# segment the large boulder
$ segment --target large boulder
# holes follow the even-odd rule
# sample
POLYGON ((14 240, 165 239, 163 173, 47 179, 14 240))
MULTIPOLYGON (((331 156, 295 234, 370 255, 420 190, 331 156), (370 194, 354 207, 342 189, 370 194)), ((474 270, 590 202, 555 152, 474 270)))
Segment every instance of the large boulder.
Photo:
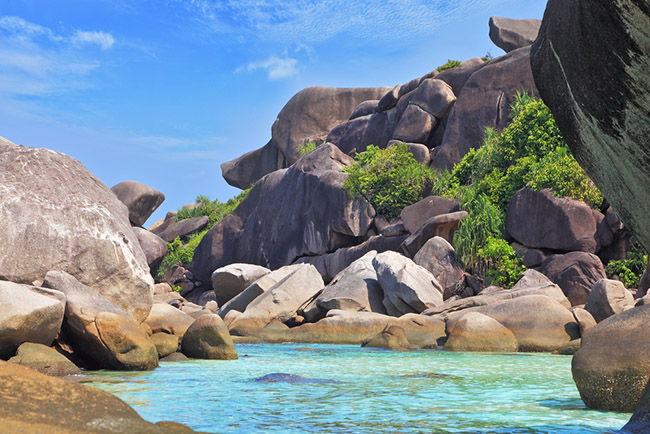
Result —
POLYGON ((209 220, 208 216, 199 216, 179 221, 175 221, 167 225, 162 225, 157 228, 150 231, 166 242, 172 242, 178 237, 185 240, 189 235, 202 229, 208 224, 209 220))
POLYGON ((537 37, 542 21, 537 19, 512 19, 493 16, 494 17, 490 17, 489 24, 490 31, 489 36, 493 43, 506 52, 529 46, 534 42, 537 37))
POLYGON ((458 211, 450 213, 443 214, 432 217, 425 221, 416 231, 406 238, 400 247, 401 251, 411 258, 415 257, 417 253, 425 244, 428 240, 437 236, 441 237, 449 242, 453 240, 453 234, 458 230, 461 220, 468 216, 467 211, 458 211))
POLYGON ((454 285, 462 278, 465 273, 456 260, 455 251, 450 243, 442 237, 437 236, 428 240, 420 250, 414 256, 413 261, 418 265, 423 267, 433 274, 444 290, 454 285))
POLYGON ((136 226, 142 226, 151 215, 162 203, 165 199, 164 194, 153 188, 135 181, 124 181, 110 188, 118 198, 128 208, 130 221, 136 226))
POLYGON ((299 147, 308 142, 322 143, 331 129, 348 119, 359 104, 368 100, 377 100, 390 89, 385 87, 371 88, 332 88, 317 86, 312 86, 304 89, 293 96, 280 112, 272 127, 272 138, 265 146, 221 165, 223 177, 229 184, 242 189, 248 188, 265 175, 276 170, 289 167, 300 158, 299 147))
POLYGON ((22 147, 0 138, 0 220, 5 222, 0 228, 0 238, 4 242, 0 254, 0 279, 27 284, 42 280, 48 271, 55 269, 69 272, 81 282, 94 288, 97 292, 125 309, 140 321, 146 317, 152 304, 153 282, 145 256, 131 227, 126 206, 103 184, 79 162, 65 155, 47 149, 22 147))
POLYGON ((450 351, 458 351, 481 352, 485 351, 502 352, 516 352, 518 347, 516 339, 512 332, 497 321, 490 317, 478 312, 466 312, 454 325, 449 331, 449 335, 443 349, 450 351))
POLYGON ((251 263, 274 269, 290 264, 300 257, 319 255, 353 244, 369 230, 375 213, 371 205, 365 200, 353 200, 342 186, 348 175, 340 171, 352 163, 352 159, 330 144, 325 144, 298 160, 291 168, 276 171, 259 180, 236 210, 209 230, 195 250, 191 269, 198 280, 207 282, 215 269, 233 263, 251 263))
POLYGON ((542 97, 553 113, 558 126, 577 160, 616 210, 619 216, 646 249, 650 249, 650 148, 647 143, 650 132, 650 72, 650 48, 647 31, 650 26, 650 13, 646 2, 632 2, 621 0, 595 2, 587 0, 549 0, 540 33, 532 48, 531 62, 536 82, 542 97))
POLYGON ((429 219, 436 216, 455 212, 459 210, 459 202, 452 199, 436 196, 429 196, 413 204, 405 207, 400 214, 400 218, 406 229, 411 234, 415 232, 429 219))
POLYGON ((472 148, 478 147, 482 144, 485 127, 489 127, 501 130, 507 126, 510 121, 510 107, 518 90, 537 95, 530 66, 530 47, 516 50, 488 62, 476 70, 464 84, 454 107, 450 113, 441 145, 434 150, 431 166, 440 169, 451 169, 472 148))
POLYGON ((509 235, 524 246, 531 248, 551 249, 563 251, 583 251, 595 254, 601 246, 597 235, 598 225, 603 221, 604 217, 601 213, 592 209, 584 202, 567 198, 559 198, 554 196, 549 189, 535 191, 528 188, 522 188, 512 198, 507 208, 506 219, 506 229, 509 235))
POLYGON ((126 311, 99 294, 91 288, 79 282, 70 274, 60 271, 50 271, 45 277, 43 286, 63 292, 66 296, 65 313, 62 329, 75 351, 94 366, 100 368, 122 370, 151 370, 158 366, 158 354, 155 347, 144 330, 140 326, 126 311))
POLYGON ((379 348, 402 351, 410 349, 410 344, 403 328, 395 325, 388 325, 379 333, 369 338, 362 343, 361 347, 379 348))
POLYGON ((54 434, 71 433, 156 433, 165 434, 194 432, 188 428, 179 424, 165 426, 164 423, 153 424, 142 419, 134 409, 118 398, 111 394, 92 387, 43 374, 23 366, 0 361, 0 400, 3 404, 0 408, 0 425, 4 432, 21 433, 50 433, 54 434))
POLYGON ((602 279, 595 284, 591 290, 585 308, 592 315, 596 322, 600 322, 609 317, 634 307, 634 298, 631 292, 619 281, 606 279, 602 279))
POLYGON ((212 314, 205 314, 197 318, 184 334, 181 345, 183 354, 191 358, 219 360, 234 360, 238 358, 232 339, 224 322, 218 315, 212 314))
POLYGON ((142 250, 145 255, 147 263, 151 269, 155 269, 160 263, 168 250, 167 244, 163 239, 151 232, 140 227, 133 227, 133 228, 142 250))
POLYGON ((596 282, 607 277, 602 263, 596 255, 584 252, 570 252, 566 254, 557 254, 549 256, 541 265, 540 271, 556 284, 560 286, 572 304, 573 305, 581 305, 586 303, 588 299, 590 291, 596 282))
POLYGON ((22 365, 48 375, 59 376, 81 374, 81 370, 68 359, 53 348, 37 343, 26 342, 19 346, 16 355, 8 360, 11 363, 22 365))
POLYGON ((582 344, 572 360, 572 375, 584 404, 592 408, 612 411, 631 412, 636 408, 650 375, 650 338, 647 332, 647 325, 650 320, 650 305, 644 305, 610 317, 591 328, 582 336, 582 344))
POLYGON ((59 331, 63 320, 66 300, 65 296, 61 292, 27 285, 23 285, 11 282, 0 281, 0 339, 0 358, 6 359, 14 354, 19 346, 25 342, 31 342, 49 345, 53 342, 59 331))
POLYGON ((259 278, 271 272, 268 268, 250 264, 231 264, 224 267, 219 268, 212 273, 211 279, 213 288, 216 296, 216 300, 219 306, 222 306, 234 297, 238 295, 259 278))
POLYGON ((154 334, 159 332, 172 334, 181 338, 189 327, 194 321, 192 317, 167 303, 154 303, 150 313, 145 322, 154 334))
POLYGON ((433 275, 426 269, 418 265, 408 258, 396 252, 388 251, 377 255, 372 259, 378 281, 384 292, 383 304, 388 314, 392 316, 399 316, 409 313, 420 313, 425 310, 443 304, 442 295, 443 289, 433 275))
POLYGON ((650 385, 647 385, 642 395, 638 405, 628 423, 622 428, 622 433, 627 434, 645 434, 650 432, 650 385))

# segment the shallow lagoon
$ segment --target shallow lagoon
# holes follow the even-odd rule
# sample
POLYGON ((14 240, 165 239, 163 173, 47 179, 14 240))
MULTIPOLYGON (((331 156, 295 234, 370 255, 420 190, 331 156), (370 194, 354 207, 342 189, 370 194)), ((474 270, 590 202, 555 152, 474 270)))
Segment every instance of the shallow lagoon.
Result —
POLYGON ((289 344, 236 345, 240 359, 236 361, 196 361, 177 363, 162 363, 159 369, 147 373, 99 372, 90 375, 91 384, 115 394, 130 404, 148 421, 172 420, 183 423, 197 430, 219 433, 262 433, 271 432, 294 433, 486 433, 501 434, 538 433, 595 434, 619 429, 628 421, 630 414, 589 411, 582 402, 571 378, 571 357, 546 354, 495 354, 461 353, 427 350, 403 353, 349 346, 289 344), (258 382, 254 380, 271 373, 288 373, 312 379, 333 380, 324 382, 258 382))

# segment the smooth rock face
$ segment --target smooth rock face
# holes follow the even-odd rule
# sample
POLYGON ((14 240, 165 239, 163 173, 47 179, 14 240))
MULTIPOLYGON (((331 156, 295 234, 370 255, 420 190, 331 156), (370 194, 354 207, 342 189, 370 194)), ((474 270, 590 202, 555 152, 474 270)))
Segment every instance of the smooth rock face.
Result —
POLYGON ((219 268, 212 273, 211 279, 213 288, 215 292, 217 303, 221 306, 239 294, 259 278, 271 272, 272 271, 267 268, 251 264, 232 264, 219 268))
POLYGON ((490 31, 489 36, 493 43, 506 52, 508 52, 531 45, 537 37, 542 21, 537 19, 511 19, 494 16, 490 17, 489 24, 490 31))
POLYGON ((192 233, 201 230, 207 225, 209 220, 207 216, 201 216, 199 217, 195 217, 171 223, 163 230, 155 229, 152 232, 158 236, 166 242, 172 242, 179 236, 182 240, 192 233))
POLYGON ((582 344, 572 360, 572 374, 583 402, 589 407, 597 409, 627 412, 634 411, 650 376, 650 338, 647 332, 647 325, 650 320, 650 306, 640 306, 610 317, 591 328, 582 336, 582 344))
POLYGON ((600 322, 609 317, 634 307, 634 298, 631 292, 627 290, 623 284, 619 281, 604 279, 597 282, 592 288, 584 309, 591 313, 596 322, 600 322))
POLYGON ((401 251, 405 253, 409 257, 413 258, 425 244, 430 239, 437 236, 441 237, 449 242, 453 239, 453 235, 460 225, 461 220, 469 214, 465 211, 458 211, 456 212, 438 215, 425 221, 420 228, 407 238, 400 247, 401 251))
POLYGON ((280 112, 272 127, 272 138, 264 147, 221 165, 223 177, 229 184, 239 188, 246 189, 267 174, 276 170, 289 167, 300 158, 299 147, 310 141, 322 143, 332 128, 348 119, 358 105, 366 100, 379 100, 390 88, 333 88, 314 86, 304 89, 293 96, 280 112))
POLYGON ((158 366, 158 355, 155 347, 145 332, 135 320, 119 306, 106 299, 89 287, 77 281, 73 276, 61 271, 50 271, 46 276, 42 286, 63 292, 66 296, 65 313, 62 330, 68 336, 75 351, 100 368, 123 370, 151 370, 158 366))
POLYGON ((531 287, 535 287, 547 284, 552 283, 548 277, 541 273, 533 269, 527 269, 522 275, 512 289, 515 290, 531 287))
POLYGON ((606 278, 605 270, 601 261, 596 255, 583 252, 572 252, 565 254, 552 255, 545 260, 539 270, 555 283, 560 286, 570 301, 572 305, 581 305, 586 303, 591 289, 595 283, 602 279, 606 278))
POLYGON ((429 239, 413 258, 414 262, 431 272, 443 288, 447 288, 456 284, 464 275, 464 271, 461 266, 457 263, 456 258, 455 251, 452 246, 448 241, 441 237, 436 237, 429 239))
POLYGON ((394 316, 400 316, 407 313, 420 313, 429 308, 441 305, 443 301, 442 296, 443 289, 432 274, 424 268, 396 252, 389 251, 376 255, 373 259, 373 265, 376 271, 378 281, 384 291, 383 304, 388 314, 394 316))
POLYGON ((63 319, 66 300, 64 295, 60 292, 32 286, 3 281, 0 281, 0 357, 5 359, 12 356, 18 347, 25 342, 31 342, 49 345, 53 342, 60 329, 63 319))
POLYGON ((174 353, 178 351, 179 345, 179 337, 175 335, 159 332, 151 335, 151 340, 157 349, 159 358, 161 359, 174 353))
POLYGON ((142 226, 151 215, 160 205, 165 199, 164 194, 153 188, 135 181, 124 181, 111 188, 120 201, 125 204, 129 211, 129 220, 136 226, 142 226))
POLYGON ((572 309, 572 311, 580 329, 580 335, 584 336, 585 332, 589 329, 597 324, 591 313, 582 308, 576 307, 572 309))
POLYGON ((321 255, 355 243, 357 239, 367 233, 375 213, 371 205, 364 200, 352 200, 342 186, 347 176, 339 171, 350 164, 353 160, 331 144, 325 144, 303 157, 290 168, 273 172, 257 183, 235 211, 210 229, 196 249, 191 269, 198 280, 207 282, 215 269, 233 263, 247 263, 260 265, 273 269, 292 263, 299 257, 321 255))
POLYGON ((450 351, 457 351, 480 352, 486 351, 501 352, 517 352, 517 342, 513 333, 497 321, 488 316, 482 314, 478 312, 468 312, 459 319, 450 331, 448 338, 443 349, 450 351))
POLYGON ((437 196, 429 196, 413 204, 408 206, 403 209, 400 214, 400 218, 408 232, 412 234, 418 230, 428 219, 444 214, 453 213, 459 211, 459 202, 454 200, 437 196))
POLYGON ((620 0, 593 2, 586 0, 549 0, 539 36, 532 48, 531 61, 536 82, 542 97, 553 113, 559 128, 577 160, 616 210, 619 216, 646 249, 650 249, 650 200, 648 186, 650 182, 650 147, 646 144, 650 133, 650 73, 650 48, 647 30, 650 26, 650 13, 646 2, 632 2, 620 0), (616 53, 603 59, 601 53, 616 53))
MULTIPOLYGON (((517 91, 525 91, 537 95, 530 66, 530 48, 522 48, 492 60, 476 70, 465 83, 449 116, 442 144, 436 148, 431 163, 432 167, 440 169, 451 169, 469 150, 482 144, 485 126, 501 130, 507 126, 510 121, 510 107, 517 91)), ((438 78, 442 79, 445 70, 438 78)))
POLYGON ((159 424, 155 425, 142 419, 133 408, 110 393, 74 382, 42 374, 31 369, 11 363, 0 361, 0 382, 3 386, 0 390, 0 401, 4 403, 0 408, 0 425, 5 432, 20 433, 51 433, 55 434, 72 433, 152 433, 171 433, 194 432, 179 424, 173 424, 179 428, 166 427, 159 424))
POLYGON ((410 345, 403 328, 395 325, 389 325, 377 335, 373 336, 362 343, 361 347, 370 347, 404 351, 409 349, 410 345))
POLYGON ((145 322, 151 329, 154 334, 161 332, 175 335, 181 338, 189 327, 194 321, 194 319, 180 310, 166 303, 154 303, 150 313, 145 322))
POLYGON ((600 247, 597 231, 599 223, 605 218, 602 214, 592 209, 583 202, 571 199, 554 197, 549 188, 537 192, 527 188, 522 188, 513 197, 508 205, 506 217, 506 230, 516 241, 527 247, 552 249, 566 251, 583 251, 596 254, 600 247))
POLYGON ((140 244, 140 246, 145 255, 147 263, 151 269, 157 267, 160 263, 162 259, 166 254, 168 250, 167 243, 160 237, 140 227, 132 227, 140 244))
POLYGON ((204 314, 195 320, 183 337, 181 346, 183 354, 191 358, 219 360, 234 360, 238 358, 234 345, 227 328, 223 321, 218 315, 210 314, 204 314))
POLYGON ((0 220, 6 223, 0 227, 0 235, 4 248, 0 250, 0 279, 21 283, 41 282, 48 271, 55 269, 70 273, 83 283, 92 287, 100 294, 122 307, 140 321, 146 317, 151 306, 153 281, 143 252, 129 222, 127 208, 117 197, 79 162, 65 155, 41 148, 20 147, 0 138, 0 220))
POLYGON ((25 366, 47 375, 62 376, 80 374, 82 371, 69 360, 54 349, 44 345, 36 343, 26 342, 19 346, 16 355, 8 360, 9 362, 25 366))

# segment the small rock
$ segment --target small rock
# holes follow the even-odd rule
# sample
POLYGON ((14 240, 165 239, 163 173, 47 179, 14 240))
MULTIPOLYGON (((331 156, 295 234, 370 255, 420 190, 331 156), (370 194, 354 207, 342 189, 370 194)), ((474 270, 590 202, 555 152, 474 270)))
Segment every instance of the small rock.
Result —
POLYGON ((183 337, 181 345, 183 354, 191 358, 219 360, 233 360, 237 359, 237 354, 231 337, 226 326, 223 321, 218 315, 210 314, 205 314, 196 319, 188 329, 183 337))
POLYGON ((48 375, 57 376, 63 376, 80 374, 81 370, 68 359, 54 349, 41 344, 26 342, 19 346, 16 355, 8 360, 10 363, 14 363, 22 365, 48 375))

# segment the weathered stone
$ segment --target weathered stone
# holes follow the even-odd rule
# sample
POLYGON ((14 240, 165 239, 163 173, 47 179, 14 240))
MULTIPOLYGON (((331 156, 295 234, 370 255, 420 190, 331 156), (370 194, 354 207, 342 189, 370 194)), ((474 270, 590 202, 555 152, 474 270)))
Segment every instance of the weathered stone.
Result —
POLYGON ((145 434, 182 433, 193 432, 188 428, 176 423, 173 427, 148 422, 141 418, 133 408, 113 395, 95 388, 43 374, 28 368, 11 363, 0 361, 0 382, 3 386, 0 390, 0 401, 4 403, 0 408, 0 425, 5 432, 20 433, 50 433, 54 434, 75 433, 140 433, 145 434))
POLYGON ((285 321, 291 318, 297 310, 321 291, 324 287, 323 280, 315 267, 307 264, 297 266, 293 272, 256 298, 248 305, 243 313, 231 326, 232 333, 239 335, 248 335, 252 330, 262 328, 274 320, 285 321))
POLYGON ((597 324, 591 313, 584 309, 579 307, 573 307, 572 311, 580 329, 580 335, 583 336, 586 331, 597 324))
POLYGON ((522 275, 512 289, 515 290, 527 288, 532 287, 537 287, 551 283, 552 283, 550 279, 545 275, 533 269, 527 269, 522 275))
POLYGON ((404 351, 409 349, 410 345, 403 328, 395 325, 388 325, 378 334, 373 336, 366 340, 360 345, 363 347, 381 348, 393 350, 404 351))
POLYGON ((165 199, 164 194, 153 188, 135 181, 124 181, 110 188, 118 198, 128 208, 130 221, 136 226, 142 226, 151 215, 162 203, 165 199))
POLYGON ((416 105, 410 104, 402 115, 397 125, 392 134, 392 139, 405 142, 426 143, 434 126, 435 120, 432 115, 416 105))
POLYGON ((479 69, 485 66, 485 62, 481 58, 475 57, 462 62, 461 66, 445 70, 434 77, 437 79, 443 81, 451 87, 455 96, 459 96, 468 79, 472 76, 471 75, 479 69))
POLYGON ((16 355, 8 360, 9 362, 21 365, 48 375, 58 376, 62 376, 80 374, 81 370, 68 359, 54 349, 44 345, 36 343, 27 342, 19 345, 16 355))
POLYGON ((401 84, 398 84, 393 88, 382 96, 378 102, 377 111, 385 111, 395 106, 397 103, 401 88, 401 84))
POLYGON ((553 113, 559 128, 577 160, 643 246, 650 250, 650 189, 650 148, 647 143, 650 132, 650 73, 650 48, 647 30, 650 26, 650 13, 646 2, 631 2, 620 0, 604 2, 591 2, 584 0, 550 0, 547 6, 539 36, 533 46, 531 62, 536 81, 543 99, 553 113), (605 60, 599 58, 601 53, 616 53, 605 60))
POLYGON ((454 285, 461 279, 464 274, 462 267, 456 261, 455 251, 449 242, 443 238, 437 236, 428 240, 413 258, 414 262, 423 267, 433 274, 443 289, 454 285))
POLYGON ((347 191, 341 187, 348 175, 339 171, 350 164, 352 159, 330 144, 325 144, 303 157, 290 168, 273 172, 257 183, 234 212, 223 219, 208 231, 195 251, 191 269, 198 280, 207 282, 215 269, 233 263, 247 263, 260 265, 273 269, 292 263, 299 257, 321 255, 355 243, 358 238, 366 234, 372 223, 375 211, 367 201, 351 199, 347 191))
POLYGON ((429 196, 413 204, 405 207, 400 214, 400 218, 407 230, 412 233, 418 230, 425 222, 431 218, 439 215, 451 213, 459 211, 459 202, 452 199, 445 198, 438 196, 429 196))
POLYGON ((183 354, 191 358, 222 360, 233 360, 237 359, 237 355, 234 345, 227 328, 223 321, 218 315, 210 314, 204 314, 195 320, 183 337, 181 345, 183 354))
POLYGON ((167 243, 160 237, 142 228, 135 226, 133 229, 146 259, 147 263, 151 269, 156 268, 160 263, 162 259, 166 254, 168 250, 167 243))
POLYGON ((619 281, 603 279, 595 283, 589 294, 585 308, 592 315, 596 322, 600 322, 609 317, 634 307, 634 298, 631 292, 627 290, 623 284, 619 281))
POLYGON ((200 216, 187 219, 171 223, 171 224, 161 231, 156 230, 151 231, 166 242, 172 242, 178 237, 185 239, 192 233, 196 232, 202 229, 207 225, 209 220, 207 216, 200 216))
POLYGON ((384 294, 383 304, 388 314, 394 316, 400 316, 407 313, 420 313, 425 310, 442 304, 442 289, 434 276, 426 269, 416 264, 411 260, 396 252, 388 251, 377 255, 372 259, 374 267, 377 273, 377 279, 383 290, 384 294))
POLYGON ((511 245, 515 251, 522 260, 524 266, 528 268, 534 268, 540 266, 542 263, 548 256, 543 250, 529 248, 518 243, 512 241, 511 245))
POLYGON ((394 107, 393 109, 364 116, 342 123, 333 128, 328 135, 326 141, 334 144, 345 153, 349 155, 364 152, 370 144, 381 148, 385 148, 388 142, 392 137, 392 133, 397 122, 397 112, 394 107))
MULTIPOLYGON (((442 144, 436 148, 432 158, 432 167, 440 169, 451 169, 472 148, 478 147, 482 144, 485 127, 495 128, 500 131, 510 123, 510 106, 513 102, 517 91, 526 91, 533 95, 537 94, 530 67, 530 48, 522 48, 492 60, 478 68, 465 83, 449 116, 442 144)), ((436 77, 442 80, 445 72, 436 77)))
POLYGON ((513 197, 508 205, 506 217, 506 230, 514 239, 527 247, 552 249, 566 251, 583 251, 596 254, 600 247, 597 231, 598 225, 605 217, 581 201, 565 198, 559 198, 554 196, 549 189, 537 191, 522 187, 513 197))
POLYGON ((605 270, 601 261, 597 256, 589 253, 581 252, 571 252, 566 254, 558 254, 549 256, 541 265, 540 271, 555 283, 560 286, 570 301, 572 305, 581 305, 586 303, 591 289, 596 282, 606 278, 605 270))
POLYGON ((251 264, 231 264, 214 271, 211 276, 212 286, 215 292, 216 300, 219 305, 223 305, 234 297, 239 294, 259 278, 271 272, 272 271, 267 268, 251 264))
POLYGON ((460 221, 469 214, 465 211, 458 211, 451 213, 443 214, 432 217, 427 220, 413 233, 404 241, 400 248, 407 256, 413 258, 429 239, 439 236, 451 243, 453 235, 460 225, 460 221))
MULTIPOLYGON (((398 221, 398 222, 384 226, 383 228, 379 230, 379 234, 383 237, 388 238, 400 237, 404 236, 404 240, 408 233, 402 222, 398 221)), ((400 246, 398 245, 396 249, 400 246)))
POLYGON ((176 216, 177 212, 171 211, 166 214, 165 218, 160 220, 156 222, 147 229, 150 231, 161 231, 163 230, 171 224, 176 221, 176 216))
POLYGON ((650 306, 641 306, 610 317, 591 328, 582 336, 582 344, 572 361, 573 378, 584 403, 591 408, 614 411, 631 412, 636 408, 650 375, 650 338, 647 332, 647 325, 650 320, 650 306))
POLYGON ((507 52, 508 52, 531 45, 537 37, 542 21, 537 19, 511 19, 493 16, 489 19, 490 38, 495 45, 507 52))
POLYGON ((516 352, 518 347, 516 339, 512 332, 497 321, 490 317, 477 312, 468 312, 463 315, 450 330, 448 338, 443 349, 450 351, 460 351, 481 352, 485 351, 502 352, 516 352))
POLYGON ((127 208, 117 197, 79 162, 65 155, 45 149, 22 147, 0 138, 0 220, 6 222, 0 228, 3 247, 0 251, 0 279, 25 284, 43 280, 47 272, 54 269, 66 271, 105 297, 121 306, 139 320, 145 319, 151 306, 153 281, 143 253, 129 222, 127 208))
POLYGON ((650 386, 646 386, 645 390, 641 396, 639 403, 628 423, 622 428, 621 432, 625 434, 645 434, 650 432, 650 386))
POLYGON ((356 107, 362 102, 381 98, 390 89, 386 87, 372 88, 333 88, 313 86, 304 89, 293 96, 282 109, 272 127, 272 138, 264 147, 246 154, 234 160, 221 164, 223 178, 231 185, 244 189, 248 188, 265 175, 276 170, 289 167, 301 157, 299 148, 307 142, 323 143, 330 130, 348 119, 356 107))
POLYGON ((145 323, 149 325, 154 334, 161 332, 175 335, 181 338, 189 327, 194 322, 193 318, 174 307, 166 303, 154 303, 148 317, 146 318, 145 323))
POLYGON ((0 358, 6 359, 14 354, 19 346, 26 342, 40 343, 49 346, 54 340, 60 329, 63 319, 66 300, 64 295, 60 292, 32 286, 3 281, 0 281, 0 337, 0 358))
POLYGON ((185 355, 179 352, 175 352, 161 359, 160 358, 160 362, 184 362, 190 360, 185 355))
POLYGON ((348 120, 356 119, 356 118, 372 114, 376 112, 379 100, 368 100, 359 104, 354 110, 350 116, 348 120))
POLYGON ((442 80, 436 79, 424 79, 418 86, 410 100, 410 105, 414 105, 425 111, 435 118, 440 119, 446 118, 451 110, 456 100, 452 87, 442 80))
POLYGON ((178 336, 166 333, 159 332, 157 333, 153 333, 150 337, 157 350, 159 358, 161 359, 174 353, 178 351, 179 345, 179 338, 178 336))

